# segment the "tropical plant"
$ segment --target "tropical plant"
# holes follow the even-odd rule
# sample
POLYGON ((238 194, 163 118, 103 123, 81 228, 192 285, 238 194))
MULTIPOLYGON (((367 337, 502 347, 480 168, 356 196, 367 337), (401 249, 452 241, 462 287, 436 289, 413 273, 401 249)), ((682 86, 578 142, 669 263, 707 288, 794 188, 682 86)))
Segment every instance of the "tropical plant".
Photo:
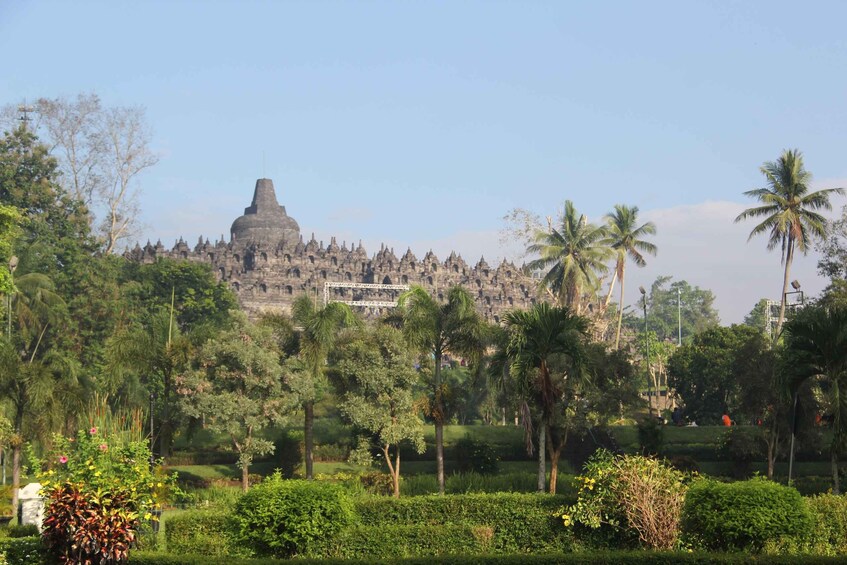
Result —
POLYGON ((788 387, 795 392, 804 381, 814 378, 820 379, 832 417, 833 435, 830 446, 831 461, 834 493, 839 493, 838 455, 847 443, 847 307, 839 306, 831 307, 815 306, 804 309, 786 324, 787 333, 786 344, 790 361, 789 366, 788 387))
POLYGON ((314 408, 327 389, 326 371, 327 359, 341 330, 345 328, 360 325, 360 321, 348 305, 338 302, 330 302, 319 309, 308 295, 303 294, 296 299, 292 306, 292 318, 299 331, 299 358, 296 362, 288 364, 290 371, 286 381, 289 389, 294 395, 304 411, 304 448, 306 479, 313 479, 314 443, 314 408))
POLYGON ((530 269, 546 271, 540 283, 558 302, 560 306, 567 306, 579 314, 582 306, 583 294, 590 290, 595 290, 599 287, 598 275, 607 271, 606 261, 611 258, 613 253, 607 244, 607 228, 589 223, 584 215, 579 215, 571 201, 566 199, 564 210, 557 228, 550 222, 547 230, 540 230, 535 233, 534 242, 528 247, 527 252, 540 256, 528 264, 530 269))
POLYGON ((607 214, 606 219, 608 233, 606 243, 615 252, 615 272, 609 290, 610 296, 615 278, 620 279, 620 301, 618 305, 618 319, 615 340, 615 349, 619 348, 625 290, 625 269, 627 256, 638 266, 642 267, 646 265, 643 252, 655 256, 658 248, 653 244, 640 238, 656 234, 656 227, 651 221, 637 227, 638 206, 629 207, 625 205, 617 204, 613 213, 607 214))
MULTIPOLYGON (((506 327, 510 335, 505 352, 510 361, 510 374, 520 381, 519 387, 524 391, 524 398, 531 398, 537 409, 539 418, 538 435, 538 491, 544 491, 546 484, 546 466, 545 451, 550 433, 550 426, 556 412, 556 408, 568 379, 581 379, 585 376, 583 361, 585 355, 583 343, 587 335, 588 321, 583 317, 576 315, 567 307, 555 307, 545 303, 538 303, 529 311, 513 310, 505 315, 506 327)), ((553 469, 551 480, 551 492, 555 492, 555 479, 559 452, 564 443, 558 443, 551 454, 553 469)), ((525 410, 525 423, 529 424, 528 410, 525 410)))
POLYGON ((442 360, 446 353, 477 359, 481 354, 484 323, 478 314, 473 299, 468 291, 458 286, 453 286, 447 291, 446 302, 440 304, 423 288, 416 286, 399 297, 398 306, 402 314, 403 332, 408 342, 434 360, 433 379, 433 398, 430 412, 435 424, 436 460, 439 493, 444 494, 444 450, 443 435, 444 417, 442 371, 442 360))
POLYGON ((829 198, 833 194, 844 194, 844 188, 833 188, 810 192, 811 174, 804 166, 802 153, 796 149, 784 151, 777 161, 766 161, 760 168, 768 186, 747 191, 743 194, 761 201, 761 206, 746 209, 734 219, 736 223, 749 218, 764 218, 751 232, 747 240, 764 233, 768 233, 768 251, 780 246, 784 272, 780 310, 774 335, 775 339, 779 337, 784 320, 791 266, 797 249, 805 255, 810 247, 814 238, 824 238, 826 234, 826 219, 815 210, 831 210, 829 198))

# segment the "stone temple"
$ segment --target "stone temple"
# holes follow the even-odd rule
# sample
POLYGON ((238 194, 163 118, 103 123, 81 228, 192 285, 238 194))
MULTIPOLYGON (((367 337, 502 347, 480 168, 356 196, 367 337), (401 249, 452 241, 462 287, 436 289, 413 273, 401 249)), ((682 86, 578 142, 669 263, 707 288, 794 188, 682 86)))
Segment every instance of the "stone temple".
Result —
MULTIPOLYGON (((293 299, 305 292, 322 302, 326 283, 346 283, 328 289, 330 300, 392 302, 401 291, 366 288, 356 288, 356 284, 420 285, 441 301, 451 285, 462 285, 475 297, 478 312, 487 320, 498 323, 505 311, 516 308, 526 309, 536 302, 537 283, 513 263, 504 261, 495 267, 489 266, 483 257, 472 267, 453 251, 443 262, 430 250, 420 260, 409 248, 399 259, 392 250, 384 246, 370 258, 360 242, 357 246, 339 245, 333 236, 327 246, 313 238, 305 242, 298 224, 277 201, 273 183, 270 179, 258 179, 251 204, 232 224, 230 242, 225 242, 223 236, 213 244, 202 237, 192 249, 182 238, 168 251, 160 241, 155 244, 137 245, 124 255, 133 260, 148 264, 162 258, 210 263, 219 280, 231 285, 242 307, 252 316, 267 311, 289 312, 293 299)), ((379 313, 383 307, 365 307, 369 314, 379 313)))

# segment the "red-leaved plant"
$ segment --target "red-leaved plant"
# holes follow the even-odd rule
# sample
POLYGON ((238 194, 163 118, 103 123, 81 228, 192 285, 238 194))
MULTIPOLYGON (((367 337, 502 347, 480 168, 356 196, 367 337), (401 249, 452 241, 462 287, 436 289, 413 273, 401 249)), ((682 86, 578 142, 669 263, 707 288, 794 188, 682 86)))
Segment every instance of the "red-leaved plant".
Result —
POLYGON ((127 563, 130 545, 135 541, 139 521, 137 512, 133 511, 128 495, 120 492, 84 492, 78 484, 66 483, 53 489, 50 494, 50 501, 42 535, 49 550, 56 558, 58 562, 70 565, 108 565, 127 563))

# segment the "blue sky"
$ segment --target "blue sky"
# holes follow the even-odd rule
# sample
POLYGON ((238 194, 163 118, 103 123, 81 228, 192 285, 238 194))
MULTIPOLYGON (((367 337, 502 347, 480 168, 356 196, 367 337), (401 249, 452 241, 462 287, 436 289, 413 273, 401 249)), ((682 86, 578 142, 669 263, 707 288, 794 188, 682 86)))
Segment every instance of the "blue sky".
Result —
MULTIPOLYGON (((732 226, 732 219, 747 204, 741 192, 761 185, 760 163, 776 158, 783 148, 801 148, 818 187, 847 185, 847 41, 843 29, 847 8, 844 2, 478 2, 4 2, 0 3, 1 103, 95 91, 107 105, 145 105, 161 162, 142 177, 144 238, 219 237, 249 202, 256 177, 272 177, 280 199, 307 235, 363 240, 371 252, 383 240, 402 252, 408 245, 420 256, 432 246, 443 258, 452 247, 474 263, 483 252, 489 262, 516 252, 498 243, 503 215, 515 206, 553 215, 566 198, 595 220, 619 202, 637 206, 658 225, 659 257, 632 274, 627 301, 635 301, 638 285, 667 274, 715 291, 723 321, 739 321, 760 296, 778 297, 781 286, 779 257, 766 252, 764 239, 744 244, 750 226, 732 226)), ((815 274, 815 256, 798 260, 796 275, 812 292, 824 286, 815 274)))

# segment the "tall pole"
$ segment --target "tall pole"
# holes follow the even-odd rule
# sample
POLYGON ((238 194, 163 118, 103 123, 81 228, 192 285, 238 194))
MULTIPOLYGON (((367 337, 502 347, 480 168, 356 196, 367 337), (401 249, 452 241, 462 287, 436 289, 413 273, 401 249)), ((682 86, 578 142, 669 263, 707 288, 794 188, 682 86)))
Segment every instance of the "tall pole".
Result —
POLYGON ((644 318, 645 336, 645 354, 647 370, 647 382, 648 404, 648 410, 652 416, 653 404, 651 393, 650 357, 647 309, 647 299, 645 290, 640 286, 640 290, 642 294, 644 318))
POLYGON ((155 393, 151 392, 149 397, 150 403, 149 415, 150 435, 150 466, 151 472, 153 471, 155 462, 154 447, 154 405, 155 393))
POLYGON ((682 345, 681 338, 681 289, 677 286, 678 298, 678 345, 680 346, 682 345))

